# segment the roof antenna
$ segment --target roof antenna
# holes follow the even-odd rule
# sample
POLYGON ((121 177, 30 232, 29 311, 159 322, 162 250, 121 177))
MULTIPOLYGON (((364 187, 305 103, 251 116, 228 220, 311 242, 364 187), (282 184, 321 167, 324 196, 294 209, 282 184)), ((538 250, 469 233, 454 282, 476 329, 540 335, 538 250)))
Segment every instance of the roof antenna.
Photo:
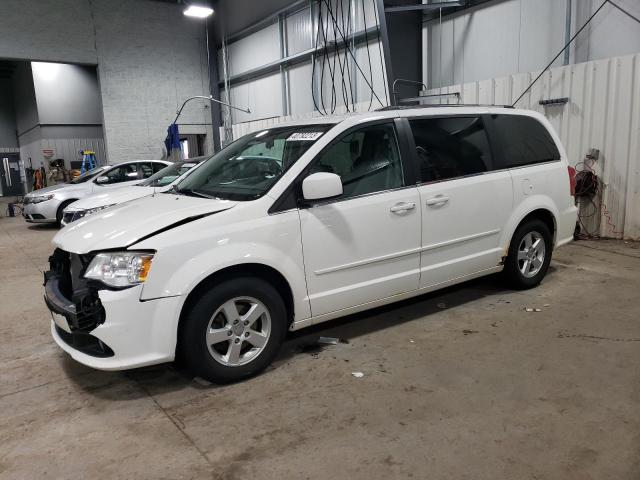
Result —
POLYGON ((585 23, 571 38, 564 46, 560 51, 549 63, 543 70, 529 85, 515 101, 513 102, 512 107, 514 107, 526 94, 541 77, 570 45, 575 39, 579 35, 598 13, 610 0, 604 0, 598 8, 590 17, 585 23))

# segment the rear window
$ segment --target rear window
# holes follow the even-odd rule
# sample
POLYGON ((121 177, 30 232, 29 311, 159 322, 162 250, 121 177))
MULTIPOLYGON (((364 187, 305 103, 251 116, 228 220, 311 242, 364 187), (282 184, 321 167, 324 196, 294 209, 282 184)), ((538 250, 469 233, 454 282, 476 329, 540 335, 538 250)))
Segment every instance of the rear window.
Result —
POLYGON ((415 143, 419 168, 420 182, 425 183, 439 181, 487 172, 491 164, 491 152, 482 117, 440 117, 433 118, 409 120, 415 143))
POLYGON ((495 126, 495 130, 501 141, 503 158, 499 167, 506 168, 515 167, 556 160, 560 160, 560 154, 549 132, 539 121, 532 117, 517 115, 493 115, 492 118, 495 126))

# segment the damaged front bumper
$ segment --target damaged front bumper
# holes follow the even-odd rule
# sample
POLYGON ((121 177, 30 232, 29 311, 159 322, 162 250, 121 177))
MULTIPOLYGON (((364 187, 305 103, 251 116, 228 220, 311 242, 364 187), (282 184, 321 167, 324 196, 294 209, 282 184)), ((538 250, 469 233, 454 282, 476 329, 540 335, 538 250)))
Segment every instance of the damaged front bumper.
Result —
POLYGON ((178 296, 145 301, 140 300, 142 285, 120 290, 111 290, 103 288, 85 280, 82 276, 90 258, 57 250, 50 260, 52 269, 45 273, 45 291, 44 300, 52 315, 51 326, 52 335, 57 344, 77 361, 93 368, 105 370, 119 370, 166 362, 174 360, 179 313, 184 299, 178 296))

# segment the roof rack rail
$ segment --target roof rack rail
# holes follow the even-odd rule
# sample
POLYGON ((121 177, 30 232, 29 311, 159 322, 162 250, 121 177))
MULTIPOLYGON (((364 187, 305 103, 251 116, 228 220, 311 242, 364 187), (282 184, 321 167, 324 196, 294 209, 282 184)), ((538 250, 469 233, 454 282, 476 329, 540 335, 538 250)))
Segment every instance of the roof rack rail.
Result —
POLYGON ((445 107, 492 107, 514 109, 513 105, 482 104, 455 104, 440 103, 436 104, 405 105, 389 106, 376 109, 375 111, 407 110, 414 109, 430 108, 445 107))
POLYGON ((426 91, 427 87, 423 82, 400 78, 396 78, 392 85, 392 93, 394 100, 395 106, 383 107, 375 110, 377 111, 400 110, 420 108, 429 108, 446 106, 457 107, 486 107, 515 108, 511 105, 479 104, 468 104, 460 103, 461 96, 459 92, 451 92, 435 94, 421 95, 417 97, 399 98, 397 97, 399 93, 396 89, 397 83, 402 83, 422 86, 426 91), (423 104, 421 101, 432 98, 451 97, 449 96, 455 96, 458 102, 454 104, 446 103, 423 104), (397 105, 400 103, 418 103, 415 105, 397 105))

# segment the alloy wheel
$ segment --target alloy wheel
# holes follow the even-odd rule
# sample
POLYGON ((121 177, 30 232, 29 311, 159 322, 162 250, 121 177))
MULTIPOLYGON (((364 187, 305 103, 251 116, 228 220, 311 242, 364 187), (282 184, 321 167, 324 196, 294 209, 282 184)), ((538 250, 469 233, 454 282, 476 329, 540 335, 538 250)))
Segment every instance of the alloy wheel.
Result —
POLYGON ((252 297, 236 297, 227 301, 216 310, 209 321, 206 332, 206 342, 209 352, 216 361, 223 365, 233 367, 247 364, 256 358, 264 349, 269 339, 271 331, 271 319, 267 307, 260 301, 252 297))
POLYGON ((544 264, 546 252, 545 242, 541 234, 536 231, 531 231, 523 237, 518 248, 517 257, 518 268, 523 276, 527 278, 533 277, 539 273, 544 264))

